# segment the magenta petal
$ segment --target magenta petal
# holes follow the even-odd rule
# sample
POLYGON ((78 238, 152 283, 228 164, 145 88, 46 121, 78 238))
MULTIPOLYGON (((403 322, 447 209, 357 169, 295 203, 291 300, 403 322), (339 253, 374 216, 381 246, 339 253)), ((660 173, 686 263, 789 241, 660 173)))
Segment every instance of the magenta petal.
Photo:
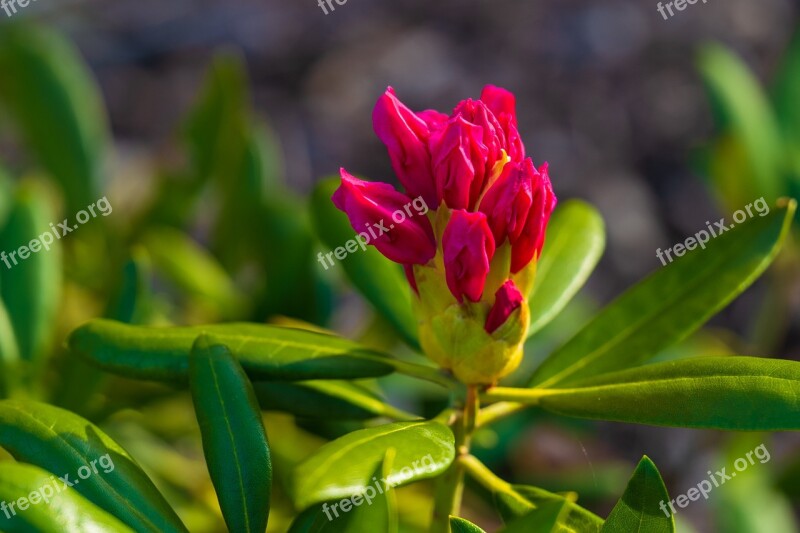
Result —
POLYGON ((516 100, 514 94, 507 90, 493 85, 486 85, 483 89, 481 95, 480 100, 485 103, 490 110, 497 116, 506 113, 516 118, 516 100))
POLYGON ((433 164, 436 187, 438 198, 452 209, 468 209, 475 180, 482 181, 485 171, 487 150, 481 141, 482 129, 459 116, 450 120, 444 128, 432 138, 431 145, 434 156, 433 164))
POLYGON ((346 213, 354 230, 369 244, 374 246, 387 258, 400 264, 424 264, 434 257, 436 250, 435 240, 431 223, 426 216, 416 214, 413 209, 414 216, 409 216, 406 208, 412 201, 409 197, 397 191, 389 184, 359 180, 341 168, 341 186, 334 192, 332 199, 337 208, 346 213))
POLYGON ((549 178, 547 164, 543 164, 538 170, 532 182, 532 204, 524 227, 516 242, 512 243, 512 251, 511 272, 515 273, 522 269, 534 258, 540 255, 544 241, 546 228, 557 201, 552 189, 551 183, 549 178))
POLYGON ((515 243, 524 229, 532 203, 532 184, 538 173, 529 158, 521 162, 514 162, 506 164, 501 175, 487 191, 479 206, 479 210, 487 215, 488 222, 498 246, 508 238, 510 243, 515 243))
MULTIPOLYGON (((435 186, 432 173, 430 155, 427 144, 430 134, 430 128, 425 118, 421 118, 397 99, 393 90, 390 86, 378 100, 373 111, 373 125, 376 134, 387 147, 394 171, 409 196, 413 198, 421 196, 432 209, 437 208, 435 186)), ((425 115, 429 120, 434 121, 435 117, 425 115)))
POLYGON ((524 301, 523 296, 512 280, 508 280, 498 289, 495 295, 495 301, 487 317, 485 324, 485 329, 490 335, 504 323, 513 312, 521 306, 524 301))
POLYGON ((451 292, 459 302, 463 302, 463 296, 474 302, 480 301, 482 295, 491 260, 495 251, 495 243, 485 215, 481 213, 469 212, 459 209, 453 211, 443 235, 443 257, 447 284, 451 292))

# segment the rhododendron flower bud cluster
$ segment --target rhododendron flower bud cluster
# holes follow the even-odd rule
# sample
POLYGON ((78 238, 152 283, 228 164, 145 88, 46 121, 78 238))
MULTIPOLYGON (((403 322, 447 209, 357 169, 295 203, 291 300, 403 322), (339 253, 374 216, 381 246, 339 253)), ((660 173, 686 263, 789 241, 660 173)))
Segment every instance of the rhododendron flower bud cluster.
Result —
POLYGON ((422 197, 430 209, 427 216, 410 217, 372 243, 387 258, 403 265, 413 292, 420 322, 420 344, 429 357, 467 384, 492 384, 518 367, 529 322, 527 295, 531 289, 549 218, 556 204, 546 164, 536 167, 526 153, 518 132, 514 95, 503 89, 487 85, 478 100, 467 99, 458 104, 450 116, 432 110, 414 112, 402 103, 390 87, 379 99, 372 114, 375 131, 388 150, 392 166, 405 192, 399 192, 389 184, 359 180, 342 169, 342 184, 332 198, 336 206, 346 213, 355 231, 382 220, 412 198, 422 197))

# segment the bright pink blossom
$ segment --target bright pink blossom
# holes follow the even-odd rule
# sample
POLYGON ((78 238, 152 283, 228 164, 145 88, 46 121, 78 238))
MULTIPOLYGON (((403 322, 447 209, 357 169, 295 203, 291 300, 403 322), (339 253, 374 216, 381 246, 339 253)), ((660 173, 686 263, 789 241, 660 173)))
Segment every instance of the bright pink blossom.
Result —
POLYGON ((517 240, 512 243, 512 252, 511 270, 514 274, 519 271, 540 255, 544 242, 546 227, 552 212, 556 205, 556 198, 553 192, 548 173, 548 166, 546 163, 539 168, 532 181, 532 204, 527 217, 524 228, 517 240))
POLYGON ((438 206, 435 186, 432 174, 431 161, 428 145, 430 130, 429 122, 435 125, 442 122, 441 118, 433 112, 425 112, 420 115, 416 114, 398 100, 393 89, 389 87, 379 99, 373 111, 373 125, 376 134, 388 149, 393 168, 405 191, 412 199, 421 195, 429 206, 438 206))
POLYGON ((459 302, 463 301, 464 296, 474 302, 480 301, 482 295, 491 260, 495 251, 494 239, 484 214, 458 209, 453 211, 443 235, 443 255, 447 286, 459 302))
POLYGON ((428 218, 422 215, 407 217, 400 223, 393 222, 392 215, 396 212, 404 213, 404 207, 410 204, 412 200, 389 185, 384 183, 363 181, 358 179, 341 169, 341 185, 335 192, 332 199, 337 208, 346 213, 354 230, 369 237, 369 244, 373 245, 385 256, 391 260, 403 264, 425 264, 435 256, 436 246, 432 226, 428 218))
POLYGON ((495 301, 490 310, 485 323, 485 329, 490 335, 505 322, 511 314, 523 304, 524 300, 523 296, 512 280, 507 280, 496 292, 495 297, 495 301))

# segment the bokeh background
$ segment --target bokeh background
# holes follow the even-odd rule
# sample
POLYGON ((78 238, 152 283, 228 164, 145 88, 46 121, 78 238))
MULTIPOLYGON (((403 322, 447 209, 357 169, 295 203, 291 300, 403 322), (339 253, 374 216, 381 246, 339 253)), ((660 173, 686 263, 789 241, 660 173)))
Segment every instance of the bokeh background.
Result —
MULTIPOLYGON (((478 96, 484 83, 504 86, 517 95, 520 130, 529 153, 538 164, 547 160, 558 199, 581 198, 597 206, 607 221, 607 251, 580 298, 527 352, 532 361, 552 343, 576 330, 591 312, 661 265, 654 251, 672 246, 726 214, 710 188, 698 156, 718 134, 697 64, 698 52, 707 42, 719 42, 739 56, 765 85, 773 79, 798 26, 800 3, 787 0, 711 0, 693 5, 664 21, 652 0, 594 2, 571 0, 465 2, 453 0, 349 0, 326 16, 313 0, 203 1, 36 1, 17 15, 57 29, 76 44, 98 82, 107 108, 115 144, 102 179, 119 217, 137 211, 153 194, 160 169, 180 164, 185 155, 176 140, 182 121, 199 95, 213 57, 222 48, 245 58, 254 111, 279 141, 285 183, 300 196, 308 195, 317 179, 337 172, 339 167, 383 181, 393 181, 387 153, 372 132, 371 111, 377 97, 390 84, 413 109, 433 108, 448 112, 461 98, 478 96)), ((734 437, 713 432, 560 421, 529 414, 508 421, 494 433, 478 437, 482 458, 511 480, 540 484, 553 490, 577 490, 586 506, 605 516, 622 490, 633 467, 644 453, 657 463, 671 493, 680 494, 707 477, 706 472, 731 464, 724 455, 741 444, 734 437)), ((794 531, 799 489, 781 475, 796 468, 799 437, 788 434, 776 437, 750 436, 753 446, 763 441, 772 453, 771 463, 754 466, 761 480, 718 490, 680 513, 685 531, 756 531, 740 513, 776 518, 757 531, 794 531)), ((788 303, 782 331, 763 343, 755 330, 768 290, 762 280, 713 321, 708 332, 692 340, 687 348, 794 358, 799 354, 797 282, 784 285, 788 303)), ((350 335, 362 330, 368 308, 351 291, 336 293, 340 310, 330 324, 350 335)), ((0 155, 11 168, 24 167, 26 159, 12 130, 0 124, 0 155)), ((493 515, 479 498, 469 495, 467 516, 490 527, 493 515)), ((190 230, 202 240, 202 219, 190 230)))

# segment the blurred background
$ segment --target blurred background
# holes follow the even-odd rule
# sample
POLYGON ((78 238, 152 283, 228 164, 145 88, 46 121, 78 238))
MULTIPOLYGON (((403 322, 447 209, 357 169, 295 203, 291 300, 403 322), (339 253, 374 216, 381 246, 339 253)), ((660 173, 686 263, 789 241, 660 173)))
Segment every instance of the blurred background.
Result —
MULTIPOLYGON (((799 19, 800 3, 787 0, 697 2, 665 21, 652 0, 594 2, 569 0, 458 2, 454 0, 349 0, 326 15, 314 0, 96 2, 37 0, 12 18, 55 30, 75 45, 98 85, 114 145, 104 153, 98 182, 116 210, 113 218, 128 242, 141 241, 162 274, 151 284, 154 295, 167 294, 151 322, 190 322, 241 317, 242 313, 187 309, 175 293, 198 291, 203 275, 193 287, 171 287, 169 255, 183 244, 147 242, 148 223, 178 228, 212 251, 242 294, 258 286, 262 268, 274 276, 314 272, 251 303, 245 317, 259 321, 301 319, 364 338, 381 335, 368 306, 335 271, 322 273, 299 249, 315 253, 330 250, 313 236, 299 241, 290 232, 258 239, 277 212, 302 210, 317 181, 343 167, 376 180, 394 181, 386 152, 372 131, 371 113, 375 100, 390 85, 411 108, 450 111, 461 98, 478 97, 484 84, 500 85, 516 93, 521 138, 537 165, 547 160, 558 199, 580 198, 596 206, 606 220, 607 251, 580 297, 528 347, 528 368, 583 324, 589 315, 660 265, 655 249, 670 247, 739 207, 716 160, 741 161, 723 150, 731 131, 723 113, 715 112, 715 98, 750 81, 770 99, 786 67, 799 19), (182 187, 205 149, 195 132, 205 116, 201 107, 214 91, 214 71, 222 80, 239 80, 246 88, 245 123, 257 123, 267 171, 263 193, 273 215, 249 215, 246 209, 221 226, 218 219, 237 204, 214 201, 224 192, 182 187), (749 75, 714 89, 714 68, 729 59, 749 75), (220 242, 241 239, 241 250, 220 242), (244 62, 219 60, 220 51, 244 62), (245 259, 258 255, 255 266, 245 259)), ((647 453, 659 467, 671 494, 682 493, 762 441, 772 453, 772 461, 679 513, 679 531, 798 531, 800 438, 792 434, 739 436, 714 432, 566 421, 528 413, 508 420, 477 438, 481 457, 506 479, 539 485, 554 491, 575 490, 583 504, 604 517, 621 493, 636 462, 647 453)), ((780 260, 773 278, 761 280, 675 353, 737 353, 797 359, 800 352, 798 278, 793 259, 780 260)), ((66 275, 63 308, 73 308, 74 322, 103 308, 101 294, 114 292, 77 266, 66 275)), ((15 177, 34 166, 15 126, 0 113, 0 160, 15 177)), ((200 463, 187 464, 181 474, 159 472, 156 461, 143 460, 167 484, 192 493, 205 475, 200 463)), ((478 492, 468 495, 466 516, 488 527, 500 525, 478 492)), ((201 295, 210 308, 240 309, 241 296, 201 295)), ((402 392, 402 382, 384 392, 412 409, 418 400, 402 392)), ((783 101, 800 108, 797 82, 785 82, 783 101)), ((140 435, 129 435, 149 457, 162 448, 140 435)), ((139 414, 115 415, 119 432, 135 431, 123 422, 154 407, 143 403, 139 414)), ((214 531, 219 522, 197 513, 196 531, 214 531)), ((102 418, 115 410, 95 398, 103 407, 83 411, 102 418)), ((90 262, 80 249, 66 253, 78 266, 90 262)), ((787 110, 777 105, 774 116, 780 130, 787 110)), ((9 25, 0 11, 0 45, 9 25)), ((24 78, 20 71, 2 70, 0 77, 24 78)), ((423 395, 433 412, 442 399, 423 395)), ((165 440, 175 441, 165 428, 152 429, 165 440)), ((744 163, 737 169, 749 177, 752 173, 744 163)), ((108 271, 100 279, 120 277, 108 271)))

